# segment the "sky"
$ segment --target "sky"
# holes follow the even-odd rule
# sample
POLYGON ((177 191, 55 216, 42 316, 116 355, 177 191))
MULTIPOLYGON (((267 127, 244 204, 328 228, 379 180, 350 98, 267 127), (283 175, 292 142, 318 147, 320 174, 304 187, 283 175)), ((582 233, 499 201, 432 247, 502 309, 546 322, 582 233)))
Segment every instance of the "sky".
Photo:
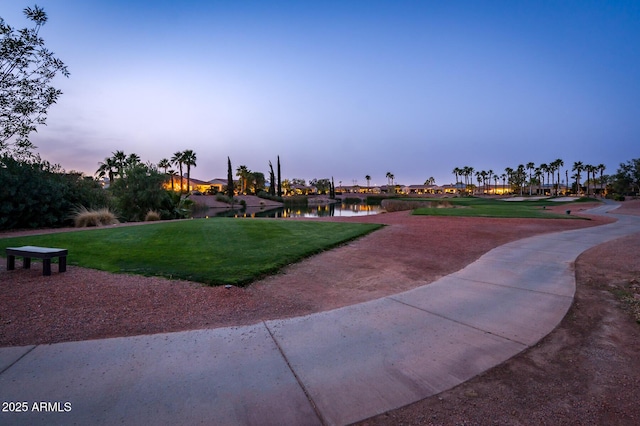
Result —
MULTIPOLYGON (((640 3, 636 1, 547 0, 461 1, 356 1, 241 1, 37 0, 49 17, 40 33, 49 48, 69 67, 70 78, 56 77, 53 84, 64 92, 48 114, 47 124, 31 137, 43 159, 93 176, 101 161, 117 150, 138 154, 144 161, 157 162, 187 148, 198 155, 192 177, 203 180, 226 177, 228 156, 234 169, 241 165, 268 175, 268 164, 280 156, 283 178, 334 178, 335 183, 366 185, 365 175, 371 176, 371 185, 387 184, 386 173, 391 172, 398 184, 421 184, 431 176, 439 184, 454 183, 453 168, 466 166, 503 174, 505 168, 533 162, 537 165, 562 159, 566 167, 576 162, 606 165, 606 173, 615 173, 620 163, 640 157, 640 3)), ((0 4, 0 16, 16 29, 30 26, 21 11, 34 3, 6 0, 0 4)))

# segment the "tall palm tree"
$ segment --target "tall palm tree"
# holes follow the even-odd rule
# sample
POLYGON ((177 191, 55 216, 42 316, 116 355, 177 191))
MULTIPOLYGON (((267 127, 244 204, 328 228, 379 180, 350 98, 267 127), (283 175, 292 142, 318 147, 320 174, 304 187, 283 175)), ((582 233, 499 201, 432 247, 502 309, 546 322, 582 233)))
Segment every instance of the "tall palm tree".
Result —
POLYGON ((579 162, 574 162, 572 170, 576 172, 575 174, 576 184, 576 194, 578 194, 579 196, 580 190, 580 183, 581 171, 584 170, 584 166, 582 162, 578 161, 579 162))
MULTIPOLYGON (((505 170, 507 181, 510 185, 510 187, 511 187, 514 170, 512 168, 508 167, 506 167, 505 170)), ((511 188, 510 189, 509 193, 510 191, 511 193, 511 188)))
POLYGON ((543 180, 542 186, 543 190, 542 191, 543 195, 545 193, 544 186, 544 176, 545 172, 547 174, 547 178, 546 181, 548 185, 549 178, 549 174, 550 170, 548 165, 545 163, 541 163, 543 164, 540 164, 539 168, 542 174, 542 182, 543 180))
POLYGON ((187 166, 187 189, 188 193, 191 190, 190 185, 190 170, 192 166, 195 167, 198 165, 196 164, 197 158, 196 153, 192 150, 183 150, 182 160, 183 164, 187 166))
POLYGON ((179 167, 180 181, 180 192, 182 195, 183 189, 183 152, 179 151, 178 151, 173 154, 171 161, 174 165, 178 165, 179 167))
POLYGON ((177 173, 175 170, 171 169, 166 172, 169 174, 171 181, 171 190, 174 191, 174 177, 175 177, 177 173))
MULTIPOLYGON (((487 177, 489 184, 488 188, 487 186, 487 190, 490 194, 491 192, 491 187, 490 189, 491 184, 491 180, 495 175, 493 174, 493 170, 489 169, 487 172, 487 177)), ((493 191, 494 195, 496 193, 496 189, 494 188, 493 187, 493 191)))
POLYGON ((505 189, 507 176, 506 173, 503 173, 500 177, 502 180, 502 195, 506 194, 505 193, 505 189))
POLYGON ((370 192, 370 184, 371 176, 366 174, 365 179, 367 182, 367 192, 370 192))
POLYGON ((529 194, 531 197, 532 193, 532 173, 535 167, 535 165, 533 162, 529 162, 526 164, 526 168, 529 172, 529 194))
MULTIPOLYGON (((559 192, 560 178, 560 170, 564 165, 564 163, 562 159, 557 159, 552 163, 555 171, 557 171, 557 179, 556 194, 554 195, 558 196, 559 192)), ((567 180, 567 184, 568 186, 568 182, 567 180)))
POLYGON ((459 192, 458 189, 458 178, 460 174, 461 176, 462 171, 460 168, 456 167, 455 167, 452 172, 455 176, 455 179, 456 191, 459 192))
POLYGON ((601 192, 604 194, 605 185, 604 184, 603 174, 606 167, 604 164, 601 163, 597 166, 596 167, 600 174, 600 184, 601 192))
POLYGON ((543 175, 542 171, 540 167, 536 167, 534 171, 534 176, 536 179, 538 185, 538 189, 537 191, 538 195, 540 194, 541 190, 541 176, 543 180, 543 175))
POLYGON ((157 167, 161 169, 164 169, 164 173, 165 175, 169 174, 167 172, 169 168, 171 165, 170 161, 168 159, 164 158, 165 159, 162 159, 158 162, 157 167))
POLYGON ((526 178, 525 167, 523 164, 519 164, 517 168, 517 173, 518 185, 520 189, 520 196, 524 195, 523 194, 523 185, 526 178))
POLYGON ((471 189, 470 187, 473 183, 474 168, 470 166, 465 166, 463 170, 464 170, 465 181, 466 187, 466 192, 469 193, 471 189))

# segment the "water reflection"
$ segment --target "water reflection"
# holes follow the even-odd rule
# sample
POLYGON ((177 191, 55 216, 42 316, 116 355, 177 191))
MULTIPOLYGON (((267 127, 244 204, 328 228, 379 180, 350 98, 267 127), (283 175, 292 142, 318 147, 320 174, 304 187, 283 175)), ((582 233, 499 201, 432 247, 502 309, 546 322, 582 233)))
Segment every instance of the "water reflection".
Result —
POLYGON ((193 218, 216 217, 260 217, 283 218, 295 218, 302 217, 306 218, 323 217, 348 217, 374 215, 380 213, 381 206, 358 204, 330 204, 328 205, 323 205, 303 207, 279 208, 267 210, 259 207, 248 207, 244 210, 236 210, 213 208, 195 213, 193 218))

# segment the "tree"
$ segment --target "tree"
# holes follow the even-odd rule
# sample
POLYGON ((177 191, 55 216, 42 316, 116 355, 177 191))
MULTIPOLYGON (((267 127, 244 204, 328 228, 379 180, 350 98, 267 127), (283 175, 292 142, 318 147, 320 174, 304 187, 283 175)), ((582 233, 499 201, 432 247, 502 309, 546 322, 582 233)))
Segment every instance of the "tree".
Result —
POLYGON ((234 186, 232 170, 231 162, 229 156, 228 158, 228 163, 227 184, 227 195, 231 200, 234 196, 234 190, 235 192, 234 186))
POLYGON ((424 185, 435 185, 435 181, 436 182, 434 177, 430 177, 425 181, 424 185))
POLYGON ((157 170, 154 165, 138 163, 127 167, 122 177, 114 182, 110 189, 116 198, 118 210, 121 216, 128 221, 139 221, 143 220, 149 211, 168 211, 171 201, 167 191, 162 186, 166 177, 157 170))
POLYGON ((280 198, 282 195, 282 186, 281 173, 280 158, 278 154, 277 159, 277 190, 277 194, 280 198))
POLYGON ((529 162, 528 164, 527 162, 526 168, 529 172, 529 196, 533 195, 532 194, 532 173, 535 167, 535 165, 533 162, 529 162))
POLYGON ((126 164, 126 154, 122 151, 117 151, 114 153, 112 153, 113 157, 112 157, 116 165, 116 174, 117 176, 122 177, 124 173, 124 169, 126 164))
POLYGON ((180 192, 182 195, 183 189, 183 152, 179 151, 178 151, 173 154, 171 161, 174 165, 178 165, 179 167, 180 183, 180 192))
POLYGON ((365 179, 367 182, 367 192, 371 191, 370 190, 370 186, 371 176, 366 174, 365 179))
POLYGON ((269 193, 272 197, 276 195, 276 190, 275 175, 273 167, 271 161, 269 161, 270 175, 270 182, 269 193))
MULTIPOLYGON (((560 177, 560 170, 564 165, 564 163, 562 159, 556 159, 555 161, 551 163, 552 165, 553 171, 557 171, 557 185, 555 186, 555 190, 556 190, 555 194, 557 197, 559 193, 560 177)), ((568 180, 566 184, 567 186, 569 185, 568 180)))
POLYGON ((319 194, 326 194, 331 192, 331 182, 328 178, 325 178, 321 179, 314 179, 310 181, 310 185, 316 187, 319 194))
POLYGON ((36 6, 32 9, 28 7, 23 10, 25 16, 36 25, 32 28, 25 28, 19 31, 10 26, 0 17, 0 153, 12 153, 18 157, 30 156, 34 146, 29 140, 29 134, 36 130, 37 125, 45 125, 47 112, 50 106, 56 102, 62 92, 50 85, 51 80, 59 73, 66 77, 70 75, 64 63, 45 47, 44 39, 39 36, 40 29, 48 20, 43 8, 36 6))
POLYGON ((620 194, 639 193, 640 191, 640 158, 630 160, 626 163, 621 163, 614 178, 613 185, 616 192, 620 194))
POLYGON ((117 170, 117 166, 115 160, 111 157, 106 157, 103 162, 98 163, 99 167, 96 172, 98 177, 103 178, 106 174, 109 179, 109 183, 112 184, 114 180, 114 176, 117 170))
MULTIPOLYGON (((549 180, 549 176, 550 170, 549 166, 545 163, 541 163, 543 164, 540 164, 539 168, 542 174, 542 180, 544 181, 544 175, 546 172, 547 177, 546 181, 548 185, 549 180)), ((542 191, 543 195, 545 194, 544 185, 544 183, 542 184, 543 188, 542 191)))
POLYGON ((514 173, 514 171, 512 168, 508 167, 506 167, 505 170, 505 174, 508 182, 510 186, 510 193, 512 192, 511 189, 512 189, 511 187, 513 183, 512 181, 512 177, 514 173))
POLYGON ((576 190, 576 194, 580 194, 580 183, 581 171, 584 170, 584 166, 582 162, 574 162, 572 170, 576 172, 575 174, 576 190))
POLYGON ((191 150, 185 150, 182 154, 182 160, 183 164, 187 166, 187 191, 190 192, 190 170, 192 166, 195 167, 197 166, 196 162, 197 160, 196 153, 191 150))
POLYGON ((600 178, 599 180, 601 191, 604 192, 605 186, 604 177, 603 173, 606 168, 606 166, 602 163, 595 167, 600 174, 600 178))
POLYGON ((244 165, 242 165, 237 168, 236 172, 236 176, 238 176, 240 181, 240 192, 244 194, 247 190, 247 181, 249 178, 249 174, 252 172, 244 165))
POLYGON ((171 163, 168 159, 164 158, 159 161, 157 167, 163 169, 164 169, 164 173, 167 174, 168 172, 168 168, 171 167, 171 163))

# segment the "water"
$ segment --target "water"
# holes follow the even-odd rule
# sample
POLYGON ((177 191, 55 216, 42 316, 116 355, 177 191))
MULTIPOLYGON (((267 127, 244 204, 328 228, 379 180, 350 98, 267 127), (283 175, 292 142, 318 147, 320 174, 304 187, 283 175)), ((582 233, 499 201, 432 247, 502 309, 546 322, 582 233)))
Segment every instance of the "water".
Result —
POLYGON ((283 207, 274 209, 266 210, 259 207, 249 207, 244 211, 214 208, 195 213, 193 218, 216 217, 261 217, 284 218, 297 218, 302 217, 306 218, 327 217, 349 217, 374 215, 380 213, 382 207, 378 206, 359 204, 330 204, 328 205, 286 208, 283 207))

